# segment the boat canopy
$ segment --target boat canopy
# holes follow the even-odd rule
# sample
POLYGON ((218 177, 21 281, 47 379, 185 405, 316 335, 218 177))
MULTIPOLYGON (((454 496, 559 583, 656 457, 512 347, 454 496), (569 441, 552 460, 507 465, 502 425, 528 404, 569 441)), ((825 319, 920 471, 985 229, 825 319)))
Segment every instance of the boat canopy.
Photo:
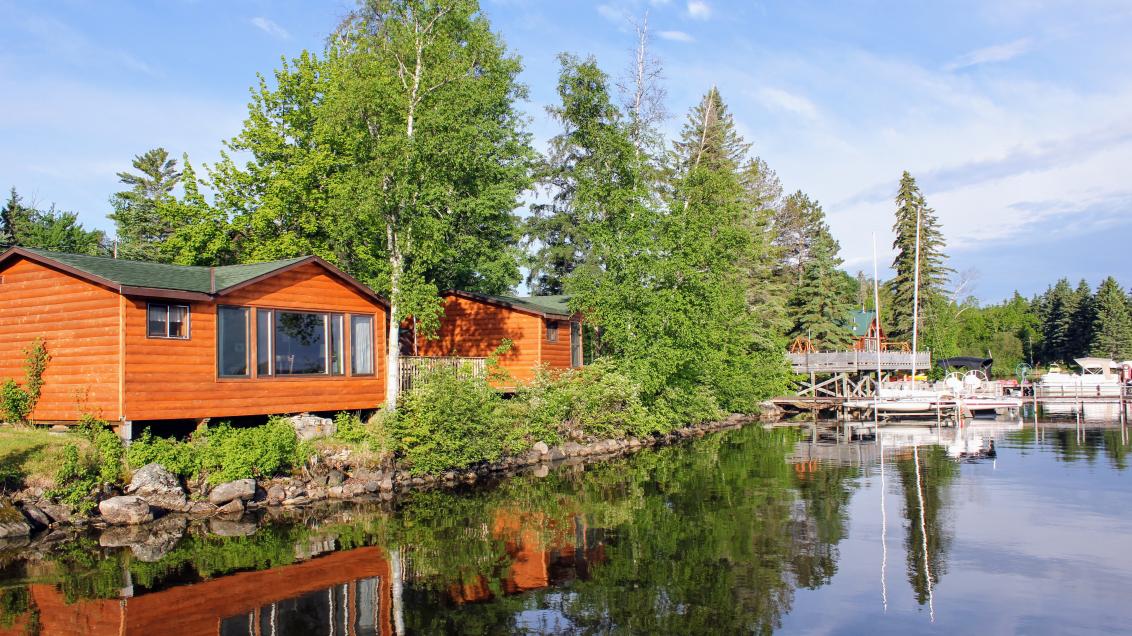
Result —
POLYGON ((937 366, 943 369, 957 369, 980 370, 987 374, 989 378, 994 359, 988 358, 964 356, 941 359, 936 361, 937 366))
POLYGON ((1084 371, 1091 373, 1098 373, 1096 372, 1107 373, 1118 368, 1119 365, 1111 359, 1095 357, 1087 357, 1083 358, 1078 358, 1074 360, 1084 371))

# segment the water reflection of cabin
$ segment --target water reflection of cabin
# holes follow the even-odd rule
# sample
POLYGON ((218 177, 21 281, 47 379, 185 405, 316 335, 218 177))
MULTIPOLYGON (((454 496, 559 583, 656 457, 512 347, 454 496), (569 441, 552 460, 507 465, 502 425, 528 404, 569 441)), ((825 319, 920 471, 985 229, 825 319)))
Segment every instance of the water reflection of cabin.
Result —
POLYGON ((24 349, 41 336, 51 357, 45 372, 43 392, 32 418, 38 421, 74 421, 89 413, 124 425, 134 421, 217 418, 311 411, 357 410, 377 407, 384 395, 384 330, 387 304, 370 289, 322 259, 312 256, 265 263, 219 267, 191 267, 13 248, 0 255, 0 377, 23 377, 24 349))
POLYGON ((427 338, 422 334, 415 334, 410 323, 404 331, 402 350, 406 372, 440 358, 463 358, 480 364, 506 340, 511 342, 511 348, 499 358, 499 365, 516 383, 533 379, 536 368, 541 365, 551 369, 564 369, 583 366, 583 334, 581 316, 570 312, 566 296, 503 297, 455 290, 443 292, 444 314, 434 339, 427 338))
POLYGON ((261 571, 237 573, 206 581, 120 599, 96 599, 67 603, 63 593, 54 585, 38 584, 28 586, 38 614, 40 633, 67 636, 140 635, 159 634, 169 636, 212 634, 223 636, 278 636, 298 634, 356 636, 392 635, 392 572, 384 550, 375 546, 325 555, 300 563, 261 571))

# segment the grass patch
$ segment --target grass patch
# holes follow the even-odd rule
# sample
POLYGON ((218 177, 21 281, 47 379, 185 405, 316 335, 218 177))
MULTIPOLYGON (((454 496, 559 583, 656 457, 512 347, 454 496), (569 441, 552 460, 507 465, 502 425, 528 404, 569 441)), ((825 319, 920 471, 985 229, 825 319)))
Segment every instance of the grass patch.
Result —
POLYGON ((8 426, 0 426, 0 489, 11 491, 19 489, 24 485, 48 488, 54 485, 54 477, 57 470, 64 460, 66 446, 75 445, 84 453, 91 451, 91 445, 83 436, 70 432, 62 433, 50 432, 46 429, 8 426))

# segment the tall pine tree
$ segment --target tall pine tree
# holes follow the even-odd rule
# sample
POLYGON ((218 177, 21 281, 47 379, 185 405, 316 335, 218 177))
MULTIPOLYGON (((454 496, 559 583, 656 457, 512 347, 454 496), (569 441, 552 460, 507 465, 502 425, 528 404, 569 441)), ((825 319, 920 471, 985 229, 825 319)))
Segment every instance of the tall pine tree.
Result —
POLYGON ((170 158, 167 150, 159 146, 133 158, 132 167, 136 172, 118 172, 119 181, 130 189, 115 193, 110 200, 114 211, 107 216, 116 223, 118 242, 118 254, 123 258, 148 261, 164 262, 168 259, 162 254, 161 246, 174 231, 173 225, 159 213, 159 205, 172 195, 172 191, 180 181, 181 173, 177 168, 177 160, 170 158))
MULTIPOLYGON (((904 171, 896 198, 896 220, 893 229, 896 236, 893 245, 897 253, 892 266, 896 274, 888 284, 892 296, 891 313, 884 326, 894 339, 911 340, 915 283, 917 218, 919 214, 919 241, 920 245, 919 274, 919 307, 922 316, 924 307, 939 307, 938 300, 946 297, 946 285, 952 270, 946 266, 945 243, 935 211, 927 206, 925 199, 911 174, 904 171)), ((948 312, 933 311, 935 320, 946 320, 948 312)))
POLYGON ((550 201, 532 205, 526 229, 527 243, 531 250, 528 283, 535 294, 562 294, 567 276, 578 267, 601 268, 589 231, 605 220, 624 213, 626 205, 633 205, 644 186, 642 172, 645 159, 631 142, 631 127, 623 119, 610 94, 608 76, 598 67, 595 59, 564 54, 559 56, 560 70, 558 89, 561 104, 547 109, 562 127, 562 132, 550 140, 550 152, 540 170, 539 182, 550 191, 550 201), (631 157, 625 155, 627 139, 635 154, 631 157))
POLYGON ((1096 292, 1094 301, 1095 311, 1095 329, 1092 335, 1090 350, 1091 355, 1110 358, 1120 361, 1132 359, 1132 314, 1125 294, 1115 279, 1110 276, 1101 283, 1096 292))
POLYGON ((853 307, 852 299, 855 286, 839 268, 843 260, 838 256, 839 246, 823 223, 810 242, 808 260, 804 265, 799 284, 795 288, 789 306, 794 324, 791 335, 808 337, 816 348, 823 350, 841 349, 850 343, 852 337, 845 323, 853 307))
POLYGON ((1042 349, 1042 359, 1047 362, 1066 362, 1072 360, 1071 340, 1072 322, 1077 311, 1078 299, 1067 279, 1062 278, 1045 292, 1038 301, 1041 320, 1042 349))
POLYGON ((1092 346, 1096 316, 1093 293, 1087 281, 1082 278, 1074 292, 1074 302, 1075 308, 1071 316, 1067 336, 1067 353, 1066 358, 1072 359, 1087 356, 1092 346))

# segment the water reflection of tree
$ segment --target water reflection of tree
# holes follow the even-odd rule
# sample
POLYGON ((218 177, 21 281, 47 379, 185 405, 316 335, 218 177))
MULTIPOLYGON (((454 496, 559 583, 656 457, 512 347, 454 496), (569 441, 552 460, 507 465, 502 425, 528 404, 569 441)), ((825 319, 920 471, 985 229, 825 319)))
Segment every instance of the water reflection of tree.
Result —
POLYGON ((1028 448, 1040 443, 1055 450, 1057 459, 1064 462, 1074 462, 1084 460, 1091 463, 1095 461, 1102 451, 1116 470, 1124 470, 1128 468, 1129 434, 1123 428, 1088 428, 1078 429, 1074 427, 1057 428, 1047 427, 1043 428, 1040 439, 1036 428, 1029 427, 1009 434, 1008 438, 1019 447, 1028 448))
POLYGON ((805 513, 799 526, 807 531, 796 538, 792 568, 799 586, 814 589, 829 582, 836 572, 838 556, 836 547, 847 534, 848 506, 855 480, 861 474, 858 467, 820 464, 814 470, 800 471, 796 469, 797 485, 805 513))
POLYGON ((947 570, 946 557, 952 538, 945 517, 950 505, 949 487, 959 472, 958 464, 948 457, 944 448, 937 446, 927 446, 917 449, 916 453, 905 453, 896 462, 904 496, 904 510, 907 521, 906 549, 908 578, 918 602, 923 605, 929 601, 930 588, 935 586, 947 570), (919 475, 917 479, 917 460, 919 475))

